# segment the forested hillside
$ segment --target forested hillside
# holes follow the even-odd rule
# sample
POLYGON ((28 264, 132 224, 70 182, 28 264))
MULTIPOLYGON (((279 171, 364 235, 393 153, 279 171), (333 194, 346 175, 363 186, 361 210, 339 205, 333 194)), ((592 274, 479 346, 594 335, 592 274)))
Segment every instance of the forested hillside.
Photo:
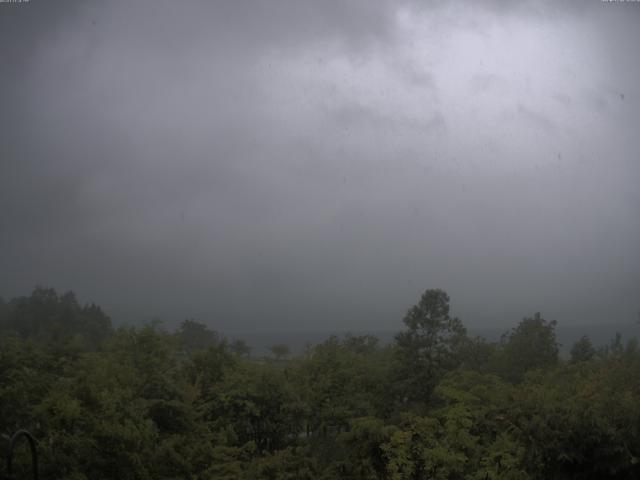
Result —
MULTIPOLYGON (((432 479, 640 479, 640 352, 636 340, 613 339, 609 347, 596 349, 586 336, 572 347, 570 360, 559 359, 554 323, 537 313, 519 322, 496 343, 469 336, 461 320, 450 316, 448 295, 440 290, 428 290, 407 312, 393 344, 382 346, 374 336, 331 337, 300 355, 291 355, 286 345, 274 345, 272 356, 256 358, 243 341, 231 342, 196 320, 185 320, 176 332, 165 331, 160 324, 114 329, 108 316, 96 305, 81 306, 73 294, 38 288, 29 296, 0 302, 0 433, 9 434, 20 428, 27 428, 36 436, 41 457, 41 479, 353 479, 407 480, 432 479)), ((26 451, 19 451, 23 469, 27 464, 26 451)))

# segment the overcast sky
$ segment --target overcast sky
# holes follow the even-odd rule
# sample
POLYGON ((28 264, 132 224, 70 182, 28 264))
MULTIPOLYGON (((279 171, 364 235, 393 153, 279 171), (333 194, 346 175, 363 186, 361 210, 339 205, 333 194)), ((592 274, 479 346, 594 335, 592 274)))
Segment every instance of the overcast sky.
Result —
POLYGON ((539 310, 562 324, 634 322, 640 304, 640 2, 495 1, 423 2, 381 0, 57 1, 32 0, 21 4, 0 3, 0 295, 5 299, 29 293, 36 283, 76 292, 81 302, 96 301, 118 322, 160 317, 171 323, 190 316, 226 332, 345 329, 363 330, 400 329, 402 316, 426 288, 440 287, 450 293, 453 311, 469 326, 510 326, 539 310))

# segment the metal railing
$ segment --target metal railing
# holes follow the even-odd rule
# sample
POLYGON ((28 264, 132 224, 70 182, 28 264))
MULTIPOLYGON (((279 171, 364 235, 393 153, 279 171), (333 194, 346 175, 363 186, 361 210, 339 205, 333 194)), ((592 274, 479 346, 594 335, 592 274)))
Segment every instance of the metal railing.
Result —
POLYGON ((23 436, 29 443, 31 454, 33 479, 38 480, 38 459, 35 438, 26 430, 19 430, 10 438, 8 451, 6 458, 6 480, 14 480, 15 478, 13 474, 13 458, 16 445, 23 436))

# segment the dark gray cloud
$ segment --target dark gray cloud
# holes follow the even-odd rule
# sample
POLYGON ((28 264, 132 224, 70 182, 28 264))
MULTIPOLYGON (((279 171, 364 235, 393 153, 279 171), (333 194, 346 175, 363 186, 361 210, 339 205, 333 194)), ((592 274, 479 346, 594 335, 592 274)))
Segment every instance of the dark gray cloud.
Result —
POLYGON ((469 324, 507 324, 540 309, 563 322, 617 322, 635 318, 640 294, 640 220, 638 120, 640 65, 636 52, 638 4, 544 2, 402 3, 384 1, 174 2, 32 2, 0 5, 0 206, 0 296, 24 294, 37 282, 77 291, 81 299, 97 301, 120 319, 195 317, 225 330, 398 328, 402 314, 425 288, 439 286, 451 292, 455 311, 469 324))

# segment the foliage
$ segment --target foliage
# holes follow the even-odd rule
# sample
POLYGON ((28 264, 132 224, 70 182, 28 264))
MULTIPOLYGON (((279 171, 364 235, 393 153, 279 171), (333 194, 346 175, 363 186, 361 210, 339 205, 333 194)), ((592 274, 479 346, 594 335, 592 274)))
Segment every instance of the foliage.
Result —
MULTIPOLYGON (((445 480, 640 479, 640 351, 635 339, 624 343, 618 335, 607 348, 596 350, 586 336, 574 345, 569 362, 559 358, 553 322, 547 322, 538 314, 524 320, 495 344, 479 338, 469 339, 460 321, 449 316, 449 297, 442 290, 428 290, 405 317, 405 329, 390 346, 381 345, 373 335, 332 337, 300 356, 278 355, 278 360, 250 357, 247 344, 227 341, 204 324, 188 319, 173 333, 164 332, 157 324, 113 329, 98 306, 80 307, 72 294, 59 295, 50 289, 36 289, 32 295, 0 303, 0 431, 9 434, 22 427, 31 430, 39 440, 42 477, 79 480, 94 478, 140 479, 407 480, 438 479, 445 480)), ((28 460, 24 450, 18 451, 18 469, 28 460)))
POLYGON ((572 362, 584 362, 593 359, 597 352, 593 345, 591 341, 588 336, 582 336, 579 340, 575 342, 570 352, 572 362))
POLYGON ((399 366, 396 374, 400 384, 399 392, 405 400, 416 402, 424 402, 428 400, 437 383, 447 371, 456 367, 460 360, 460 353, 466 337, 466 331, 459 319, 449 317, 449 297, 443 290, 426 290, 418 304, 411 308, 405 316, 404 321, 407 329, 396 336, 397 349, 396 350, 399 366))
POLYGON ((185 319, 180 325, 175 334, 179 348, 184 352, 188 354, 217 345, 221 340, 217 332, 212 330, 204 324, 197 322, 192 319, 185 319))
POLYGON ((59 295, 54 289, 38 287, 27 297, 21 297, 15 298, 0 307, 0 332, 7 331, 13 332, 23 339, 28 338, 33 341, 59 349, 63 347, 75 347, 81 349, 96 349, 112 332, 111 320, 103 312, 101 308, 92 303, 84 306, 80 306, 73 291, 59 295))
POLYGON ((502 372, 505 377, 512 381, 521 381, 527 372, 539 368, 549 368, 558 363, 558 343, 556 342, 555 331, 556 321, 549 322, 542 318, 541 313, 536 313, 533 317, 523 319, 518 326, 502 337, 502 348, 501 353, 503 357, 501 362, 502 372))

